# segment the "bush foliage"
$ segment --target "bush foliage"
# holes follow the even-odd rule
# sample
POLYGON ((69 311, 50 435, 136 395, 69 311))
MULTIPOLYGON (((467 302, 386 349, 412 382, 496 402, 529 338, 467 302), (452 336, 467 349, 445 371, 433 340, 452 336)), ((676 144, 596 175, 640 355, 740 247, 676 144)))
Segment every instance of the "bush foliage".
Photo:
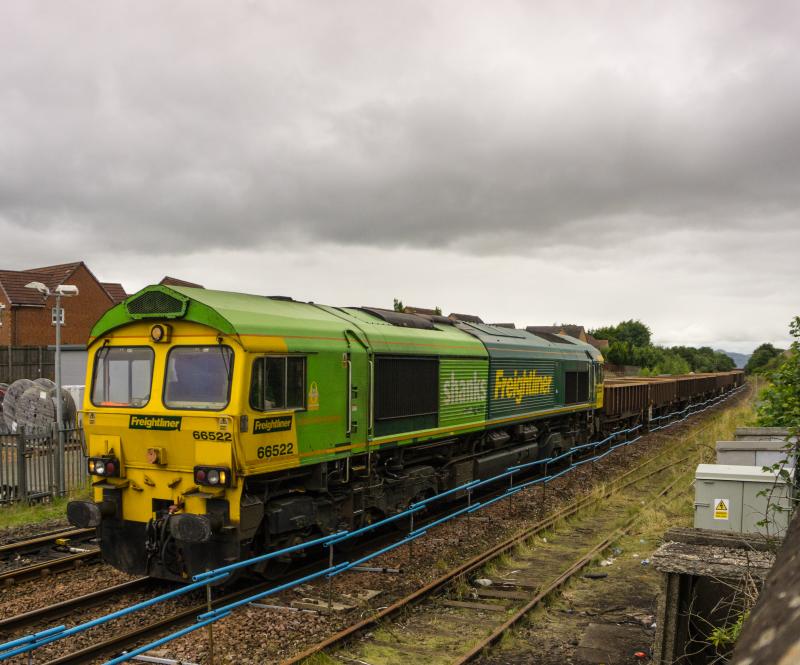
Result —
POLYGON ((795 338, 787 354, 781 354, 776 368, 767 375, 771 383, 762 393, 758 411, 758 421, 761 426, 784 427, 795 429, 800 428, 800 317, 795 317, 790 326, 790 333, 795 338))
POLYGON ((745 372, 750 373, 765 374, 775 370, 780 363, 781 357, 784 351, 775 347, 770 343, 764 343, 755 349, 748 361, 745 367, 745 372))

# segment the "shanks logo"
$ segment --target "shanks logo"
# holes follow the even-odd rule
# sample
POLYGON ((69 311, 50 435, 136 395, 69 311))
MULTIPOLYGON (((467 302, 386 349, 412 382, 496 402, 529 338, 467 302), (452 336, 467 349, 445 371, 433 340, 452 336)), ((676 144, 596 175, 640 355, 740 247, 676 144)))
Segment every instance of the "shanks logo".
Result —
POLYGON ((292 429, 292 416, 284 416, 282 417, 276 417, 255 419, 253 425, 253 433, 255 434, 288 431, 292 429))
POLYGON ((456 379, 455 373, 451 372, 450 378, 445 381, 442 386, 442 406, 448 406, 466 404, 476 402, 485 402, 487 391, 487 381, 479 376, 477 372, 473 372, 473 378, 462 380, 456 379))
POLYGON ((164 431, 180 431, 182 421, 182 417, 176 416, 144 416, 130 415, 129 429, 155 430, 164 431))
POLYGON ((514 371, 513 377, 506 377, 503 369, 496 370, 493 395, 493 399, 514 399, 517 405, 521 404, 523 398, 551 394, 553 381, 553 376, 538 375, 536 370, 530 370, 514 371))

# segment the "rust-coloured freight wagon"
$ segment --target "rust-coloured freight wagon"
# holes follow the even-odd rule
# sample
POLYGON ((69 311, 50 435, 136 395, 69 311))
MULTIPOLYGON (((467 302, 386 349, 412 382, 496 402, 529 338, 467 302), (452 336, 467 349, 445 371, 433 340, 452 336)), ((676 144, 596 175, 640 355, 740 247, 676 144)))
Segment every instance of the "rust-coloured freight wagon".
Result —
POLYGON ((607 423, 628 418, 645 412, 649 405, 649 384, 642 380, 626 379, 607 379, 604 383, 604 395, 603 410, 607 423))
POLYGON ((610 432, 617 423, 635 418, 646 427, 650 420, 681 409, 691 402, 703 397, 710 398, 743 384, 745 376, 740 369, 728 372, 649 377, 627 377, 606 379, 604 386, 604 424, 610 432))

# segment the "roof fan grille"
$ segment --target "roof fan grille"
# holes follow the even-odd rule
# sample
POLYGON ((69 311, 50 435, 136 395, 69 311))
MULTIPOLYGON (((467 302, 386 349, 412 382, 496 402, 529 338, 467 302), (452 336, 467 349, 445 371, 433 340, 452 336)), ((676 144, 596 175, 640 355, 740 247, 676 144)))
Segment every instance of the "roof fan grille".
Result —
POLYGON ((152 316, 180 316, 185 313, 186 303, 166 293, 159 291, 149 291, 130 301, 126 305, 127 310, 130 315, 138 318, 152 316))

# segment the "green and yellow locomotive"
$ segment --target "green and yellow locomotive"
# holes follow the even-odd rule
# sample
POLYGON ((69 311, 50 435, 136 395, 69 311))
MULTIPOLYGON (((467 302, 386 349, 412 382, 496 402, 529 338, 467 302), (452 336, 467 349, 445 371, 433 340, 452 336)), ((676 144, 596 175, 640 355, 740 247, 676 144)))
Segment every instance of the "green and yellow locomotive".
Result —
POLYGON ((74 525, 98 527, 104 559, 124 571, 183 581, 198 572, 342 528, 352 528, 404 509, 409 503, 478 478, 488 478, 509 466, 547 456, 589 439, 599 427, 594 416, 603 399, 601 357, 596 349, 575 339, 552 335, 545 338, 522 330, 372 308, 338 308, 288 299, 178 287, 150 286, 108 311, 96 325, 90 338, 84 420, 94 501, 71 502, 67 512, 74 525))

